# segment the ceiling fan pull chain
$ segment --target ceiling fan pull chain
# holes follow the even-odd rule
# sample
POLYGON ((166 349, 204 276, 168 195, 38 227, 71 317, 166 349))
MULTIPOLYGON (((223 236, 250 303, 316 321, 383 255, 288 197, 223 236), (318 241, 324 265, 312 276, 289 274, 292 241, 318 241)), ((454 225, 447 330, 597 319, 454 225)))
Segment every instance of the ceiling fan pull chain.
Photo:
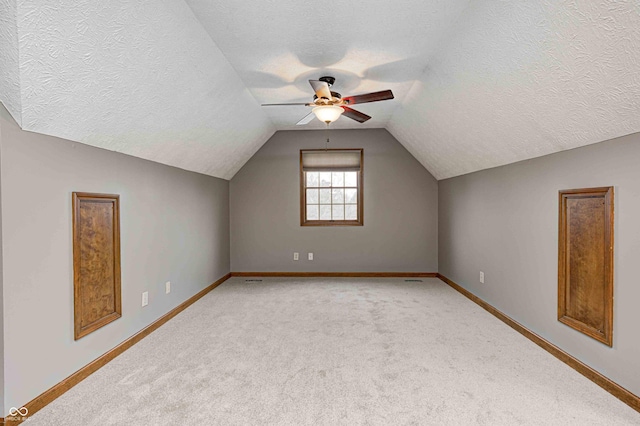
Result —
POLYGON ((325 132, 327 137, 326 140, 325 148, 326 152, 328 150, 329 138, 329 122, 327 122, 325 132))

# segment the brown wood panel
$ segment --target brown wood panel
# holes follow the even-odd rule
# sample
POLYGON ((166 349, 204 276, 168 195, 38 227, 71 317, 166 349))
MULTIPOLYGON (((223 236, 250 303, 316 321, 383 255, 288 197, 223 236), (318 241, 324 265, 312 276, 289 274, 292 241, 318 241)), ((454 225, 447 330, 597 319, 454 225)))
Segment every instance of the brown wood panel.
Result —
POLYGON ((437 274, 440 279, 469 299, 480 306, 515 330, 590 380, 635 410, 640 412, 640 396, 633 393, 559 348, 511 318, 485 301, 441 274, 437 274))
POLYGON ((74 336, 76 340, 92 332, 121 317, 120 247, 119 214, 119 195, 82 193, 74 192, 72 201, 73 215, 73 251, 74 273, 74 336))
POLYGON ((613 187, 566 190, 559 192, 558 309, 558 320, 563 323, 603 343, 612 346, 613 326, 613 187))

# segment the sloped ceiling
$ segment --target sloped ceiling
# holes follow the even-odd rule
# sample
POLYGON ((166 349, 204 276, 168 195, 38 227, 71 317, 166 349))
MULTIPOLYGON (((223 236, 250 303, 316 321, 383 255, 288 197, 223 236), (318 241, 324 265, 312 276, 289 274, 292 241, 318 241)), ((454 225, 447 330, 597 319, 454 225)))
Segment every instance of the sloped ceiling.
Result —
POLYGON ((132 1, 61 0, 48 2, 20 2, 18 10, 18 28, 22 106, 22 127, 27 130, 48 134, 227 179, 231 178, 235 173, 276 130, 217 46, 204 30, 189 7, 182 0, 132 1))
POLYGON ((640 1, 538 1, 474 1, 458 21, 446 42, 446 49, 441 50, 415 84, 388 124, 388 129, 438 180, 577 147, 640 131, 640 1))
POLYGON ((21 102, 19 78, 19 71, 18 48, 17 18, 16 4, 15 0, 0 0, 0 99, 11 113, 18 124, 21 124, 21 102))
MULTIPOLYGON (((363 125, 343 117, 331 126, 337 128, 385 127, 439 180, 640 131, 640 3, 634 1, 378 0, 303 2, 293 0, 228 2, 201 0, 140 2, 83 0, 71 2, 21 2, 0 0, 0 98, 24 129, 54 135, 227 179, 231 177, 276 130, 292 129, 309 110, 305 107, 260 107, 259 103, 311 101, 312 93, 307 80, 329 74, 338 78, 333 90, 349 95, 392 88, 397 99, 356 107, 374 118, 363 125)), ((325 126, 315 119, 304 128, 317 129, 325 126)))
MULTIPOLYGON (((329 0, 314 2, 294 0, 229 2, 204 0, 186 0, 204 27, 227 57, 253 95, 260 103, 309 102, 313 100, 313 92, 307 80, 327 75, 337 77, 332 89, 345 96, 389 89, 393 90, 396 100, 358 105, 354 108, 374 117, 362 125, 347 118, 342 118, 332 124, 332 128, 348 128, 385 127, 393 112, 428 65, 430 57, 437 51, 451 26, 467 6, 469 0, 384 0, 352 1, 329 0)), ((278 130, 325 129, 325 124, 316 119, 303 127, 294 125, 311 110, 307 106, 265 107, 265 111, 278 130)))

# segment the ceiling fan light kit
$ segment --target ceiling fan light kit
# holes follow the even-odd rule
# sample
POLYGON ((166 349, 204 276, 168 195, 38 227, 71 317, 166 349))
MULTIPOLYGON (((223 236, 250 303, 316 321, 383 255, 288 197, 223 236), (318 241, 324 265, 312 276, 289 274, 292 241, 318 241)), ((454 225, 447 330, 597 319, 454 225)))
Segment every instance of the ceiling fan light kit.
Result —
POLYGON ((325 76, 317 80, 309 80, 309 82, 315 92, 313 103, 294 103, 262 104, 262 106, 272 106, 301 105, 314 107, 311 113, 301 119, 296 125, 304 125, 311 121, 314 114, 321 121, 328 125, 338 119, 344 113, 345 116, 358 122, 363 123, 372 117, 351 108, 348 105, 394 99, 394 96, 391 90, 387 90, 343 98, 340 94, 329 89, 335 83, 335 78, 330 76, 325 76))
POLYGON ((312 111, 319 120, 328 124, 332 123, 338 119, 344 111, 344 109, 338 106, 330 105, 324 106, 318 106, 312 109, 312 111))

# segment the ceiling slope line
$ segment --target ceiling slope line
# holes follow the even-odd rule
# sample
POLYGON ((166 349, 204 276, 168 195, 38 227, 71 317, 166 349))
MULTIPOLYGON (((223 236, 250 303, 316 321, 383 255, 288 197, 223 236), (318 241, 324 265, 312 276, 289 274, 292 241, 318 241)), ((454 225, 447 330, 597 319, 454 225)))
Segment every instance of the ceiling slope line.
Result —
MULTIPOLYGON (((218 50, 232 69, 240 82, 242 82, 244 89, 251 97, 258 108, 260 104, 253 94, 248 88, 246 83, 240 76, 237 69, 231 62, 227 56, 218 45, 188 2, 184 0, 182 0, 186 5, 194 18, 199 24, 208 37, 218 50)), ((256 145, 250 152, 250 154, 246 160, 239 165, 236 169, 229 177, 223 179, 230 181, 257 152, 276 132, 276 131, 273 121, 263 112, 263 116, 268 120, 272 127, 265 133, 269 135, 265 138, 263 137, 259 144, 256 145)))
MULTIPOLYGON (((247 87, 246 83, 240 76, 237 69, 218 45, 204 25, 191 6, 186 0, 182 0, 189 9, 192 15, 199 24, 208 37, 218 50, 232 69, 233 69, 238 79, 238 80, 242 82, 245 89, 255 102, 257 106, 260 106, 260 102, 256 99, 252 92, 247 87)), ((263 113, 266 118, 267 117, 271 123, 271 119, 267 115, 263 113)), ((275 129, 274 131, 268 139, 275 133, 275 129)), ((266 139, 263 143, 266 143, 266 139)))
MULTIPOLYGON (((453 22, 444 33, 440 36, 437 44, 440 46, 437 49, 430 57, 430 59, 438 57, 441 51, 443 51, 450 43, 451 35, 458 31, 457 27, 460 25, 461 19, 467 12, 470 6, 471 0, 468 0, 466 6, 461 9, 458 15, 453 22)), ((431 69, 429 62, 424 68, 418 78, 414 81, 406 95, 398 103, 403 104, 405 100, 414 89, 414 88, 419 82, 421 77, 431 69)), ((394 118, 399 108, 395 108, 393 112, 387 121, 387 123, 391 122, 394 118)))
MULTIPOLYGON (((417 153, 414 147, 403 140, 403 137, 394 130, 394 123, 399 110, 404 108, 406 100, 411 97, 413 92, 418 90, 418 85, 421 84, 421 77, 428 72, 434 72, 429 62, 418 78, 413 83, 408 91, 387 120, 385 124, 385 128, 421 165, 433 176, 438 180, 440 180, 437 175, 435 170, 423 161, 417 153)), ((459 31, 458 27, 461 25, 462 17, 469 11, 471 0, 468 0, 466 6, 462 8, 451 26, 443 33, 439 39, 439 48, 431 55, 430 59, 434 59, 438 58, 442 51, 446 49, 451 42, 451 35, 459 31)))

